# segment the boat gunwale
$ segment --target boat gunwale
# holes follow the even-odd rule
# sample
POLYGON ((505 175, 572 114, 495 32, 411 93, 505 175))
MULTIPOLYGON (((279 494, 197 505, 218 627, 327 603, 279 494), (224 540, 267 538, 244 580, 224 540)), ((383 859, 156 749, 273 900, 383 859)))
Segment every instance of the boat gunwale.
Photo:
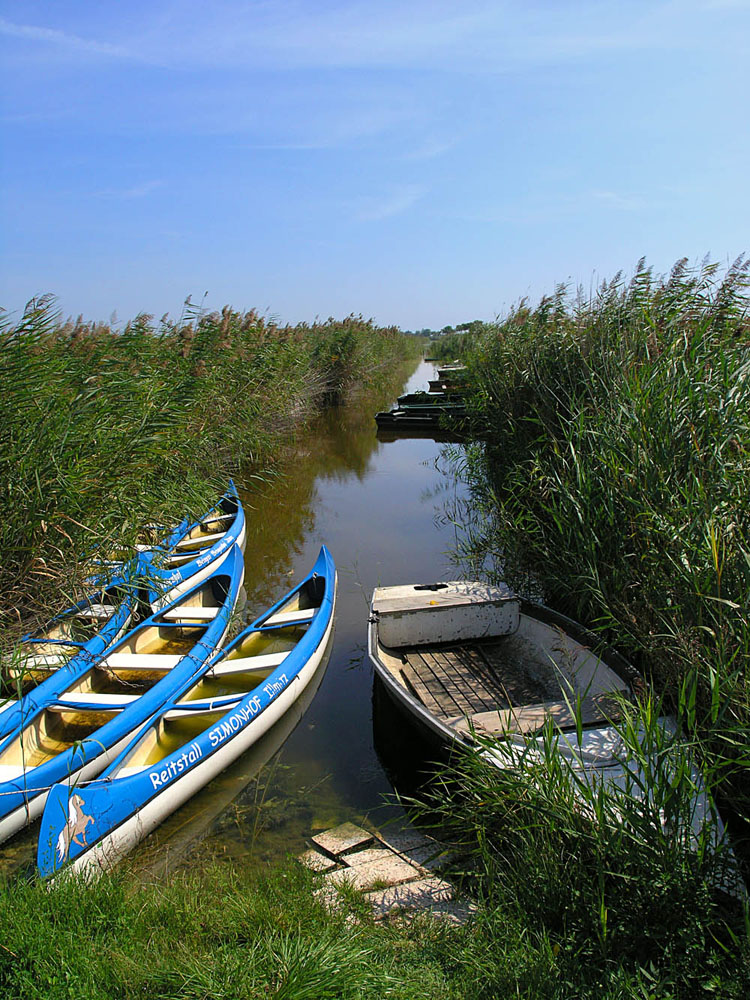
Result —
MULTIPOLYGON (((159 687, 171 677, 178 677, 186 672, 191 664, 196 672, 203 670, 212 655, 207 647, 204 657, 199 655, 204 635, 211 633, 208 646, 214 646, 222 641, 230 621, 244 574, 244 565, 241 552, 235 545, 229 554, 235 554, 232 564, 228 570, 225 561, 216 567, 209 578, 199 582, 194 589, 206 586, 210 579, 227 577, 226 596, 221 610, 189 653, 182 656, 179 665, 166 673, 152 688, 81 742, 28 769, 24 769, 23 774, 0 784, 0 794, 21 798, 20 806, 12 806, 0 815, 0 822, 48 792, 56 784, 69 780, 70 775, 96 765, 97 761, 111 754, 111 748, 117 745, 119 751, 131 737, 134 729, 139 730, 147 719, 159 710, 172 693, 171 689, 159 691, 159 687), (144 716, 120 736, 118 731, 123 719, 129 724, 128 713, 133 717, 138 705, 144 716), (32 789, 28 784, 28 779, 35 774, 41 775, 32 789), (96 736, 108 728, 106 744, 96 736), (53 770, 51 783, 44 770, 53 770), (65 773, 57 777, 53 771, 64 769, 65 773)), ((48 708, 50 699, 35 708, 32 715, 27 716, 22 727, 17 727, 0 746, 0 755, 6 752, 15 739, 22 739, 22 733, 36 722, 48 708)), ((182 602, 193 590, 176 598, 174 604, 182 602)), ((77 676, 68 679, 67 688, 81 679, 77 676)), ((188 679, 184 677, 174 683, 180 686, 188 679)), ((115 649, 128 638, 127 634, 116 644, 115 649)), ((157 617, 162 612, 153 612, 149 618, 157 617)), ((97 662, 107 659, 104 653, 97 662)), ((109 762, 105 759, 103 767, 109 762)))

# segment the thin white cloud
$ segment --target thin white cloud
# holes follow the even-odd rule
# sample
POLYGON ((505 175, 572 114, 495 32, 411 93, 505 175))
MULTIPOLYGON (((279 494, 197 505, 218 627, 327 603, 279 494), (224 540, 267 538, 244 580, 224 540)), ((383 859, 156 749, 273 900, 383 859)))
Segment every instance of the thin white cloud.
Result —
POLYGON ((59 46, 78 51, 84 51, 94 54, 112 57, 125 58, 133 58, 132 53, 118 45, 87 38, 52 28, 14 23, 0 16, 0 33, 10 37, 21 38, 59 46))
MULTIPOLYGON (((606 5, 597 0, 580 3, 523 3, 513 0, 466 0, 462 6, 448 0, 382 0, 376 5, 367 0, 309 4, 309 0, 276 0, 272 3, 239 4, 234 0, 179 0, 165 11, 162 7, 129 44, 150 59, 184 67, 210 65, 217 68, 306 69, 322 70, 392 68, 478 73, 497 73, 528 66, 574 61, 612 51, 644 51, 704 45, 706 30, 715 28, 708 5, 712 2, 742 10, 741 0, 642 0, 632 3, 626 19, 617 5, 606 5)), ((736 31, 724 38, 726 44, 744 45, 736 31)))
MULTIPOLYGON (((60 51, 83 52, 182 68, 282 72, 292 69, 323 70, 393 68, 492 74, 527 67, 577 61, 608 52, 696 48, 706 44, 706 37, 744 51, 747 41, 737 22, 747 8, 749 0, 635 0, 625 18, 620 7, 599 2, 522 3, 517 0, 466 0, 462 6, 448 0, 355 0, 311 3, 307 0, 241 3, 236 0, 175 0, 171 3, 157 2, 134 23, 126 4, 112 5, 107 13, 108 30, 118 43, 88 38, 69 30, 15 23, 0 17, 0 33, 57 46, 60 51), (734 27, 723 29, 715 16, 715 7, 734 15, 734 27)), ((82 14, 77 23, 86 24, 82 14)))
POLYGON ((130 200, 143 198, 147 196, 164 185, 164 181, 160 180, 149 180, 137 185, 123 189, 113 189, 103 190, 96 193, 97 197, 125 200, 130 200))
POLYGON ((402 214, 407 211, 424 196, 425 192, 423 188, 415 186, 409 186, 380 197, 370 197, 362 200, 355 216, 357 221, 366 222, 380 221, 402 214))

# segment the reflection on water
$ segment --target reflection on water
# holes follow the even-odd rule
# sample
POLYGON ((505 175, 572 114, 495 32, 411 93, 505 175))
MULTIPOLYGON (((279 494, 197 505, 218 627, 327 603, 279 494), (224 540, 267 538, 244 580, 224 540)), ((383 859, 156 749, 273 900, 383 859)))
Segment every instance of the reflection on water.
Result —
MULTIPOLYGON (((237 864, 254 864, 301 850, 309 833, 348 820, 380 824, 401 814, 393 800, 391 784, 374 748, 372 700, 373 673, 366 656, 367 621, 371 591, 380 584, 430 582, 455 576, 449 553, 456 543, 452 519, 447 513, 460 497, 460 488, 442 466, 442 445, 430 439, 378 441, 373 413, 389 407, 400 393, 427 387, 435 366, 422 362, 409 379, 318 417, 300 436, 284 463, 281 474, 243 494, 247 517, 246 578, 249 619, 266 608, 309 571, 323 542, 336 560, 339 582, 334 638, 327 672, 318 679, 319 689, 302 719, 300 708, 286 720, 293 732, 274 731, 170 819, 143 844, 133 861, 151 875, 210 857, 228 858, 237 864)), ((33 858, 36 829, 0 849, 33 858)), ((407 745, 413 737, 406 726, 402 735, 407 745)))
POLYGON ((381 680, 376 676, 373 683, 372 700, 374 747, 379 761, 397 795, 402 798, 418 797, 429 785, 437 763, 442 763, 449 759, 449 748, 430 738, 425 730, 415 725, 414 720, 388 693, 381 680))
POLYGON ((247 582, 250 602, 261 606, 279 593, 266 590, 269 581, 279 588, 288 572, 297 580, 312 562, 322 541, 331 549, 339 574, 335 640, 330 663, 319 693, 304 720, 285 745, 282 757, 285 770, 271 781, 272 797, 288 795, 292 812, 298 813, 297 789, 306 788, 306 821, 299 820, 300 839, 295 844, 279 841, 279 851, 303 849, 304 835, 345 820, 369 820, 378 826, 401 812, 393 805, 391 783, 377 756, 373 740, 372 695, 373 672, 366 655, 367 620, 372 589, 381 584, 436 581, 454 576, 450 554, 456 543, 453 521, 448 515, 461 493, 442 458, 445 446, 428 438, 378 441, 373 416, 403 392, 426 387, 434 366, 422 362, 405 386, 394 386, 389 396, 367 400, 326 414, 301 441, 288 475, 249 496, 247 582), (262 566, 259 580, 253 584, 251 566, 262 566))

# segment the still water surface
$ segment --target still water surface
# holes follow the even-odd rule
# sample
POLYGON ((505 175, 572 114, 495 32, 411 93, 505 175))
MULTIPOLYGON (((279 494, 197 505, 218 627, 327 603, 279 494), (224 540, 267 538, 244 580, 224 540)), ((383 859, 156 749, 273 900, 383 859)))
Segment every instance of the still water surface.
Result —
MULTIPOLYGON (((243 495, 248 521, 245 583, 250 614, 264 609, 310 570, 321 544, 326 543, 339 570, 335 630, 327 665, 317 676, 306 699, 245 756, 190 801, 141 846, 131 862, 148 877, 218 857, 234 864, 261 865, 290 851, 300 853, 310 833, 348 820, 379 825, 402 816, 394 801, 393 790, 376 750, 373 726, 373 672, 366 655, 367 621, 372 589, 381 584, 426 582, 455 577, 450 554, 455 534, 448 514, 460 489, 441 460, 445 446, 428 439, 378 441, 372 415, 392 402, 383 392, 325 414, 299 438, 281 476, 243 495)), ((403 387, 390 388, 394 395, 425 388, 435 369, 422 361, 403 387)), ((37 829, 31 829, 9 852, 21 856, 31 853, 37 829)))

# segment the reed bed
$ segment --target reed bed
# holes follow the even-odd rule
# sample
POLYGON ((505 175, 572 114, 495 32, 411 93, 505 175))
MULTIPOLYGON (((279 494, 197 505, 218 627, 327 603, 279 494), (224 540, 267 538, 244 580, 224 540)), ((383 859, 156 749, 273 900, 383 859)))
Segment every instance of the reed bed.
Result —
POLYGON ((739 261, 721 273, 713 263, 692 268, 680 260, 664 278, 640 262, 630 281, 618 276, 590 297, 570 296, 562 286, 533 309, 524 301, 507 316, 445 346, 450 357, 459 349, 470 371, 471 407, 485 434, 452 461, 469 485, 470 500, 455 516, 466 527, 457 557, 471 572, 508 580, 518 589, 586 623, 633 660, 650 682, 634 717, 620 727, 626 743, 649 750, 643 790, 653 809, 605 790, 582 807, 578 778, 552 752, 537 775, 515 767, 501 775, 464 767, 452 775, 463 794, 432 803, 473 858, 472 870, 486 898, 524 913, 529 932, 556 942, 559 959, 574 984, 574 964, 582 962, 577 995, 609 995, 604 984, 617 982, 622 996, 743 996, 750 987, 750 928, 746 900, 729 904, 716 888, 726 855, 709 838, 700 847, 674 837, 692 802, 693 768, 699 769, 727 824, 741 872, 748 878, 750 801, 750 339, 747 262, 739 261), (661 713, 675 715, 677 739, 667 747, 656 739, 654 697, 661 713))
POLYGON ((70 598, 81 575, 80 558, 110 545, 132 542, 144 521, 178 521, 188 510, 198 515, 224 487, 231 474, 241 483, 272 470, 279 448, 317 411, 376 379, 409 351, 410 342, 395 329, 382 329, 359 317, 282 327, 251 311, 194 314, 177 323, 141 315, 118 331, 104 324, 62 321, 51 298, 32 301, 17 324, 0 316, 0 376, 6 409, 0 428, 0 474, 6 487, 0 495, 0 584, 5 594, 0 618, 11 636, 22 621, 70 598))
MULTIPOLYGON (((747 738, 750 715, 750 340, 747 263, 738 262, 722 275, 709 263, 692 270, 681 260, 666 278, 657 279, 642 261, 629 283, 620 276, 602 286, 591 299, 570 298, 562 287, 532 310, 523 302, 503 321, 487 325, 464 347, 475 391, 471 404, 486 428, 486 443, 472 446, 461 470, 471 483, 474 515, 468 526, 462 556, 542 596, 562 610, 606 632, 644 670, 670 706, 683 705, 687 728, 701 733, 723 760, 736 764, 734 790, 750 788, 747 738)), ((750 799, 744 794, 741 811, 747 812, 750 799)))
POLYGON ((663 706, 649 699, 629 713, 621 727, 637 779, 616 788, 581 772, 557 751, 557 736, 550 725, 531 749, 480 739, 480 746, 504 767, 491 766, 477 754, 463 754, 441 768, 427 796, 416 805, 452 847, 451 871, 480 904, 474 942, 467 960, 490 996, 520 995, 534 997, 694 999, 706 995, 741 1000, 750 986, 750 949, 747 904, 738 891, 736 862, 711 815, 697 838, 691 831, 696 789, 695 748, 657 724, 663 706), (527 967, 535 965, 544 975, 530 981, 527 967))

